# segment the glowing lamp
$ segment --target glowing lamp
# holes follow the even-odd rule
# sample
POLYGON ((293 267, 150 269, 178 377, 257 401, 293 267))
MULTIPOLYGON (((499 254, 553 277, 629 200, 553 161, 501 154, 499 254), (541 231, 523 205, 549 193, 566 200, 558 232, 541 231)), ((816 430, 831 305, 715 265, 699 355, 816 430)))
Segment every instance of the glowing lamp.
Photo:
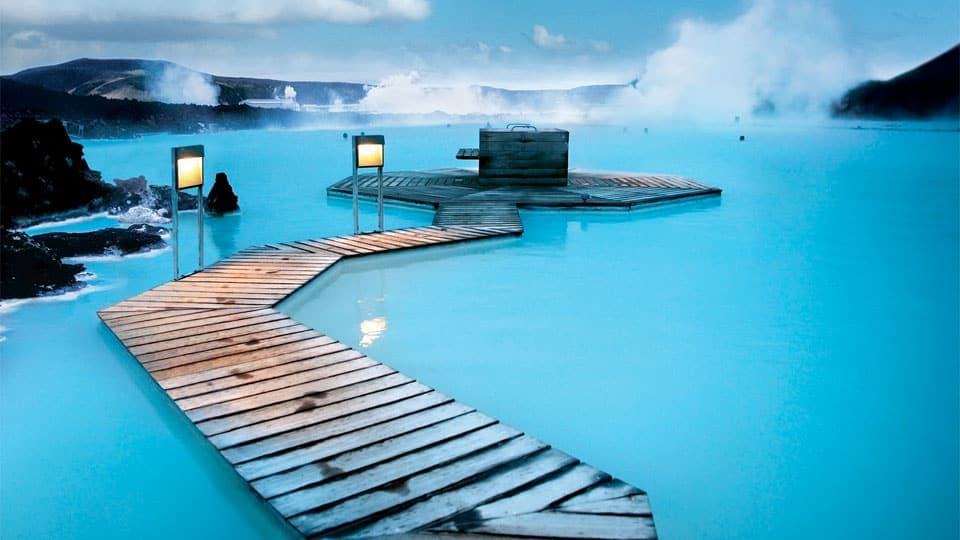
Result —
POLYGON ((359 222, 359 190, 358 169, 376 167, 378 171, 378 189, 377 193, 378 215, 378 231, 383 231, 383 183, 382 174, 384 162, 384 135, 360 135, 353 137, 353 210, 354 235, 360 233, 359 222))
POLYGON ((185 189, 195 187, 201 187, 203 183, 203 170, 204 148, 201 144, 195 146, 179 147, 173 149, 174 158, 175 180, 175 185, 176 189, 185 189))
POLYGON ((180 280, 179 259, 179 191, 191 188, 197 188, 198 247, 199 270, 204 268, 203 240, 203 213, 204 207, 203 192, 204 148, 201 144, 192 146, 178 147, 172 148, 173 170, 173 177, 171 195, 172 242, 174 261, 174 278, 180 280))
POLYGON ((375 167, 383 167, 384 163, 384 136, 364 136, 354 136, 355 153, 354 154, 356 168, 375 167))

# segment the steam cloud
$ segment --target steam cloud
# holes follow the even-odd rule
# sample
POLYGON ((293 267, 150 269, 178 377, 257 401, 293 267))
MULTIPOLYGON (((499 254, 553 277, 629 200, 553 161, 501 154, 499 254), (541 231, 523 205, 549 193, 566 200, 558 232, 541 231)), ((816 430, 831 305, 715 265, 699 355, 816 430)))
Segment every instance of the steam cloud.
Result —
POLYGON ((467 86, 444 88, 427 87, 421 84, 419 72, 414 71, 388 76, 377 86, 370 88, 367 94, 360 102, 361 110, 389 113, 426 114, 441 112, 452 114, 483 114, 492 115, 504 112, 504 104, 497 100, 485 99, 479 87, 467 86))
MULTIPOLYGON (((363 110, 389 113, 422 114, 441 112, 453 115, 523 115, 555 121, 620 121, 635 118, 671 118, 726 119, 758 112, 804 115, 825 113, 828 104, 854 83, 867 78, 866 67, 848 52, 835 19, 828 10, 809 3, 792 3, 781 0, 757 0, 734 20, 718 23, 697 19, 686 19, 678 23, 674 43, 636 62, 643 67, 632 76, 625 69, 623 81, 635 77, 634 82, 604 102, 575 99, 537 103, 506 103, 474 86, 432 88, 424 86, 416 72, 392 75, 371 89, 359 106, 363 110)), ((550 34, 544 28, 539 37, 548 44, 557 45, 563 37, 550 34)))
POLYGON ((209 76, 174 64, 165 66, 159 77, 153 81, 148 90, 153 98, 159 101, 170 103, 209 105, 218 105, 220 89, 214 84, 209 76))
POLYGON ((810 4, 759 0, 737 18, 727 24, 715 24, 700 20, 687 19, 679 23, 676 41, 672 45, 649 56, 635 86, 621 94, 617 107, 641 116, 678 116, 707 117, 721 115, 748 114, 757 109, 792 114, 822 113, 826 104, 863 76, 862 70, 845 50, 836 22, 830 12, 810 4))

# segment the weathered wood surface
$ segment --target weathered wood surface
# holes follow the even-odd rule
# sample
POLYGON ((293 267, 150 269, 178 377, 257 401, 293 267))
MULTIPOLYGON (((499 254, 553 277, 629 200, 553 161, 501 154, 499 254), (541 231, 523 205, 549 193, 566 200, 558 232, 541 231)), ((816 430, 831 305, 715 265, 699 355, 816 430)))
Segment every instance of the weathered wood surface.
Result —
MULTIPOLYGON (((446 203, 474 202, 479 201, 514 203, 520 207, 591 208, 617 208, 630 209, 649 204, 686 198, 721 194, 721 190, 680 176, 660 174, 616 173, 571 170, 567 173, 567 185, 482 185, 477 171, 468 169, 436 169, 438 170, 388 172, 385 177, 390 179, 383 190, 385 199, 409 203, 424 204, 437 208, 446 203)), ((359 180, 359 192, 362 197, 375 198, 377 192, 376 175, 360 175, 359 180)), ((348 177, 327 187, 328 195, 352 196, 352 177, 348 177)), ((518 174, 527 172, 514 170, 518 174)))
POLYGON ((283 243, 247 249, 198 273, 158 287, 99 312, 100 317, 224 459, 292 527, 306 537, 396 537, 656 538, 646 494, 540 441, 452 399, 274 310, 275 304, 342 259, 425 246, 520 234, 523 230, 515 202, 467 201, 441 204, 434 226, 283 243))
POLYGON ((484 186, 538 185, 565 186, 568 182, 568 153, 569 132, 562 130, 537 131, 501 129, 481 129, 479 140, 479 167, 478 171, 479 183, 484 186))

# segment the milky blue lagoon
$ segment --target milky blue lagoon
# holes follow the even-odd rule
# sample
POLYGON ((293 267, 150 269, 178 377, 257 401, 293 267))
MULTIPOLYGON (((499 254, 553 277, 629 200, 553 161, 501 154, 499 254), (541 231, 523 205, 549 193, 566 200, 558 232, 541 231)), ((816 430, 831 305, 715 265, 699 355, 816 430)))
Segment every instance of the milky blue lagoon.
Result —
MULTIPOLYGON (((572 167, 675 173, 725 188, 723 196, 632 212, 525 211, 523 237, 386 255, 343 263, 282 306, 286 312, 418 379, 650 492, 657 526, 662 538, 957 538, 958 527, 960 263, 960 135, 955 131, 864 129, 832 124, 816 126, 650 127, 575 127, 570 138, 572 167)), ((0 370, 0 537, 7 538, 285 537, 288 533, 173 407, 98 319, 94 312, 171 278, 171 251, 152 256, 87 262, 93 290, 70 300, 4 306, 0 370)), ((107 179, 145 174, 153 184, 169 182, 169 147, 205 143, 209 174, 226 171, 240 197, 242 214, 207 220, 206 245, 208 263, 254 244, 350 233, 350 202, 326 198, 325 187, 349 173, 349 150, 339 131, 258 131, 199 136, 155 136, 132 141, 85 141, 87 161, 107 179)), ((476 144, 476 126, 385 129, 388 170, 457 166, 455 150, 476 144)), ((389 228, 428 224, 431 211, 391 206, 386 213, 389 228)), ((107 217, 59 228, 87 230, 114 224, 107 217)), ((365 204, 363 228, 375 227, 375 208, 365 204)), ((182 269, 192 268, 197 254, 188 248, 182 255, 182 269)), ((194 238, 191 215, 183 215, 185 241, 194 238)))

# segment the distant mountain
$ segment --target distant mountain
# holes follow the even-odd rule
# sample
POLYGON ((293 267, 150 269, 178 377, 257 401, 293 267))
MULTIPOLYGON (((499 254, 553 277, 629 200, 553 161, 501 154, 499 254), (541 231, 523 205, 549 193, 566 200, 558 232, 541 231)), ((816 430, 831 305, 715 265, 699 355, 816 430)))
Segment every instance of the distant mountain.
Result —
POLYGON ((886 81, 869 81, 854 87, 832 106, 833 116, 893 119, 929 119, 941 117, 960 118, 960 44, 933 59, 913 69, 886 81))
MULTIPOLYGON (((77 96, 99 96, 111 99, 129 99, 170 103, 190 103, 208 105, 237 105, 246 100, 269 100, 293 96, 300 105, 328 106, 333 105, 356 105, 365 97, 372 86, 360 83, 341 82, 291 81, 238 77, 226 77, 199 72, 171 62, 154 60, 126 59, 93 59, 83 58, 57 65, 37 67, 21 71, 7 77, 11 80, 77 96)), ((482 97, 496 98, 503 106, 532 110, 553 106, 559 103, 602 104, 618 90, 626 88, 628 84, 611 84, 586 86, 559 90, 515 90, 486 86, 479 86, 482 97)))
POLYGON ((212 105, 237 105, 245 99, 270 99, 284 96, 287 88, 291 86, 299 103, 319 105, 355 104, 366 95, 366 86, 360 83, 295 81, 218 76, 200 72, 167 61, 132 59, 93 59, 83 58, 56 65, 31 68, 8 76, 12 80, 78 96, 100 96, 111 99, 133 99, 141 101, 155 101, 212 105))
POLYGON ((235 105, 206 106, 110 99, 97 95, 74 95, 29 84, 6 78, 0 78, 0 95, 2 99, 0 110, 0 128, 5 129, 26 118, 61 118, 72 135, 99 138, 128 137, 151 132, 193 132, 224 129, 250 129, 270 126, 281 127, 300 127, 302 117, 294 111, 261 109, 235 105))

